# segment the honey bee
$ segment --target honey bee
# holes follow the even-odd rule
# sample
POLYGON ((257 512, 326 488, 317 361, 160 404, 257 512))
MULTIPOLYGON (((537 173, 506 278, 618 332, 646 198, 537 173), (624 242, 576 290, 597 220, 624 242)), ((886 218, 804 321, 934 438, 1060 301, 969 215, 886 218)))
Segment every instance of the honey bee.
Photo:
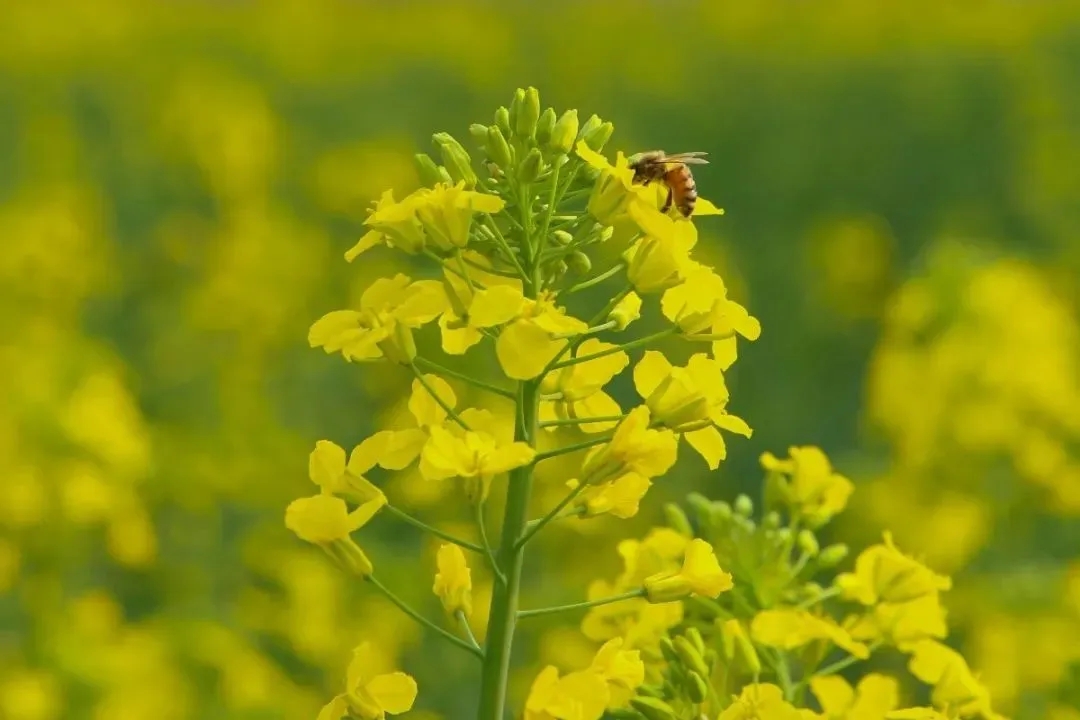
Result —
POLYGON ((689 166, 691 164, 705 164, 709 162, 702 157, 708 153, 701 152, 690 152, 667 155, 662 149, 633 155, 629 161, 629 166, 634 172, 634 182, 646 185, 655 181, 664 183, 667 188, 667 197, 662 209, 665 214, 673 204, 683 216, 688 218, 692 215, 697 198, 696 184, 689 166))

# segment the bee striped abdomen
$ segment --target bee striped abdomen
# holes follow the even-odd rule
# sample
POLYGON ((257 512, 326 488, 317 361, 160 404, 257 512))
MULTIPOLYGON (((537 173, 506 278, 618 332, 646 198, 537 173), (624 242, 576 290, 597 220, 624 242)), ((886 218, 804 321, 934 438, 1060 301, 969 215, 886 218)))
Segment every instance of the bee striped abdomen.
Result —
POLYGON ((686 165, 680 164, 669 169, 665 176, 665 181, 672 192, 672 201, 676 208, 686 217, 690 217, 695 209, 697 197, 696 183, 690 170, 686 165))

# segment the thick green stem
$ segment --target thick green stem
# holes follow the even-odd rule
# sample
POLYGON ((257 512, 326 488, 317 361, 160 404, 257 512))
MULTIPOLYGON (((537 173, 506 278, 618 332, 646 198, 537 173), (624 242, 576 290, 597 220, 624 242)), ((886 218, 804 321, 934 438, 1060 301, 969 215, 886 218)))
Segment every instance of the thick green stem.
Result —
MULTIPOLYGON (((489 620, 481 679, 478 720, 504 720, 509 672, 516 626, 524 555, 524 548, 517 543, 526 529, 531 492, 533 465, 529 464, 511 471, 509 476, 505 511, 499 546, 496 552, 496 563, 503 573, 504 581, 494 586, 489 612, 489 620)), ((540 380, 534 380, 519 384, 518 405, 515 415, 515 441, 524 442, 535 448, 538 431, 538 413, 540 401, 540 380)), ((525 284, 526 295, 535 299, 542 285, 538 267, 534 263, 531 281, 525 284)))

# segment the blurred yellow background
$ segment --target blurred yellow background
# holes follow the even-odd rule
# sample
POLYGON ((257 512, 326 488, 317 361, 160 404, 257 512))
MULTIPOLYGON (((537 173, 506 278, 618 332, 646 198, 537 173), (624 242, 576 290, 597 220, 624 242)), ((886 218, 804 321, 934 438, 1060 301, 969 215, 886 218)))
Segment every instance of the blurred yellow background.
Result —
MULTIPOLYGON (((0 0, 0 672, 0 718, 10 720, 310 719, 339 686, 350 649, 365 637, 418 678, 422 693, 412 717, 461 717, 477 677, 380 599, 363 593, 282 526, 283 506, 308 490, 307 453, 323 437, 349 447, 401 413, 411 377, 388 366, 361 369, 306 347, 307 327, 393 267, 387 253, 344 264, 370 202, 385 188, 415 188, 412 153, 430 150, 430 133, 445 130, 463 139, 519 86, 536 85, 546 105, 597 113, 617 126, 611 149, 707 150, 713 163, 697 173, 699 189, 728 213, 703 225, 708 256, 765 328, 732 373, 732 410, 756 428, 714 476, 688 460, 656 490, 633 523, 576 523, 548 540, 531 566, 532 592, 567 603, 616 559, 612 544, 660 519, 659 502, 696 490, 725 499, 760 486, 759 453, 819 444, 860 487, 837 539, 859 544, 891 528, 901 544, 956 578, 949 621, 1002 708, 1019 719, 1080 717, 1080 4, 1057 2, 550 2, 280 0, 273 2, 0 0), (558 564, 571 553, 596 563, 558 564)), ((434 545, 383 517, 364 532, 375 562, 406 558, 387 577, 403 596, 430 610, 434 545)), ((434 489, 405 476, 391 490, 424 517, 463 522, 434 489)), ((523 649, 525 661, 561 661, 583 643, 571 619, 523 649)))

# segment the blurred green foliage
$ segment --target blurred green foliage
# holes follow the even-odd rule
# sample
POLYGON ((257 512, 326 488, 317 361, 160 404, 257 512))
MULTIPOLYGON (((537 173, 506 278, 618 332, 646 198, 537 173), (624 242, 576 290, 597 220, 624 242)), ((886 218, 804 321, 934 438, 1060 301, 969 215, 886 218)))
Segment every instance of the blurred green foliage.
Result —
MULTIPOLYGON (((517 86, 536 85, 550 103, 613 119, 625 149, 707 150, 713 163, 697 173, 699 188, 728 211, 709 227, 708 255, 765 328, 732 377, 734 410, 757 429, 712 477, 688 461, 656 494, 729 496, 759 483, 758 454, 796 444, 820 444, 844 472, 862 483, 863 513, 851 512, 845 537, 878 535, 883 524, 958 579, 949 623, 961 627, 1000 704, 1019 718, 1077 718, 1075 680, 1080 653, 1080 202, 1080 5, 1069 2, 558 3, 278 1, 264 3, 0 2, 0 381, 0 718, 309 718, 333 691, 351 647, 367 636, 418 677, 422 709, 457 718, 476 680, 381 601, 358 593, 317 554, 286 535, 281 509, 305 487, 306 454, 320 437, 349 446, 400 414, 410 378, 402 371, 361 372, 305 346, 308 325, 393 267, 387 253, 347 266, 340 256, 357 238, 367 205, 385 188, 415 188, 411 157, 443 128, 460 136, 517 86)), ((658 520, 646 517, 636 524, 573 525, 546 544, 544 597, 567 602, 615 561, 611 542, 658 520), (558 566, 570 552, 596 561, 558 566)), ((367 544, 377 559, 418 555, 432 568, 434 546, 382 519, 367 544)), ((592 653, 570 626, 554 627, 532 654, 551 663, 592 653)), ((436 606, 429 582, 404 565, 394 579, 407 599, 436 606)), ((401 482, 411 502, 438 517, 440 497, 422 484, 401 482)))

